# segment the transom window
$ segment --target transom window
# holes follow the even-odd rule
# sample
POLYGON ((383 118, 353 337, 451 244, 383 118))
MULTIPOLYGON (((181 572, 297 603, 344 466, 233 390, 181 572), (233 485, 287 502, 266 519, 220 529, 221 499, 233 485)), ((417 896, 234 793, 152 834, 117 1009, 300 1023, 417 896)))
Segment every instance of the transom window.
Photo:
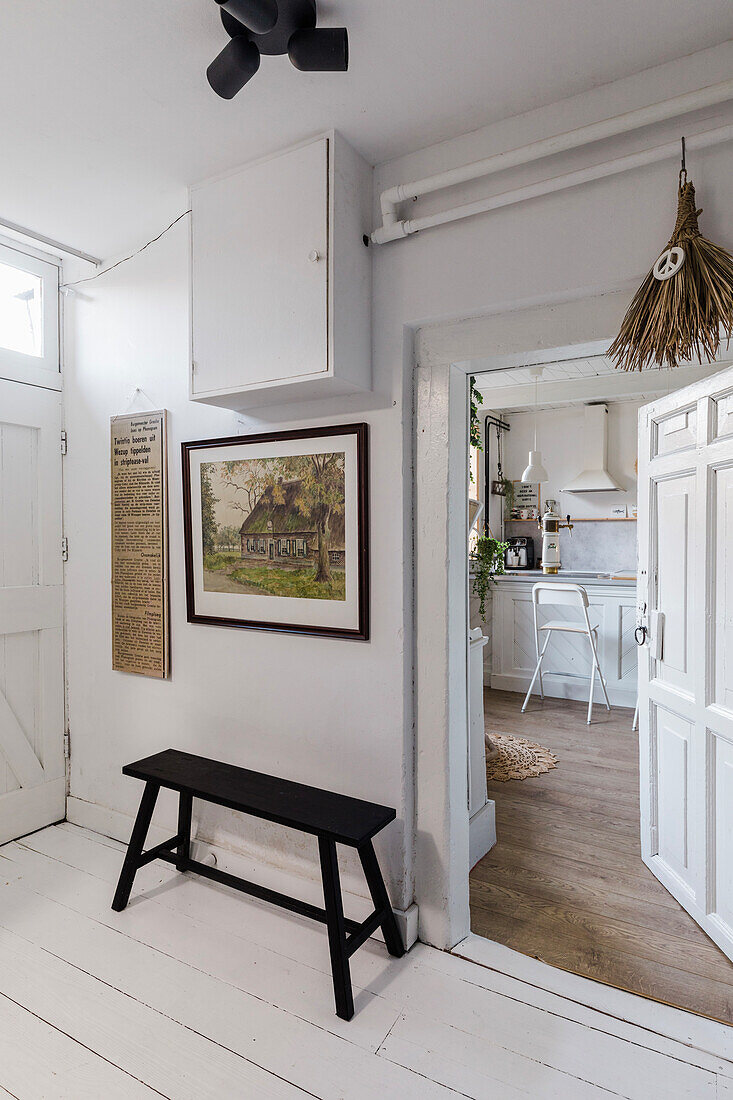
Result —
POLYGON ((59 271, 56 265, 28 254, 10 245, 0 244, 0 377, 60 390, 58 285, 59 271))

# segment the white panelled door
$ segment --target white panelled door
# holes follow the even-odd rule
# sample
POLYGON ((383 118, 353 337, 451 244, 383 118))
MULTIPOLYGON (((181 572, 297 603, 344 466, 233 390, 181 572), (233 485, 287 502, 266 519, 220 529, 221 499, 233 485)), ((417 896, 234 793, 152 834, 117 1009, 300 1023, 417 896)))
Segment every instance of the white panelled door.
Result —
POLYGON ((642 858, 657 877, 729 957, 733 958, 733 369, 728 369, 641 408, 639 426, 639 540, 638 641, 645 634, 639 669, 642 858))
POLYGON ((0 844, 64 818, 65 812, 62 555, 61 550, 61 395, 57 391, 0 379, 0 844))

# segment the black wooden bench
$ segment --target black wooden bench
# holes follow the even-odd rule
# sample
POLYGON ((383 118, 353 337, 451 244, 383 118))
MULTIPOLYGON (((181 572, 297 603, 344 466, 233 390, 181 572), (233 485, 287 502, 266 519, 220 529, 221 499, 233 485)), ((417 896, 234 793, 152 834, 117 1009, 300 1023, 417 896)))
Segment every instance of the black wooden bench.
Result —
POLYGON ((401 958, 404 948, 371 839, 397 816, 394 809, 219 762, 172 749, 125 766, 122 772, 146 783, 111 907, 118 912, 127 906, 137 869, 159 858, 175 865, 180 872, 190 871, 327 925, 337 1015, 347 1021, 354 1014, 349 958, 380 926, 390 955, 401 958), (320 908, 194 860, 190 856, 192 801, 194 797, 296 829, 318 837, 325 909, 320 908), (357 849, 374 905, 374 912, 360 924, 344 917, 336 848, 337 842, 357 849), (160 787, 179 791, 178 831, 174 837, 146 851, 144 845, 160 787))

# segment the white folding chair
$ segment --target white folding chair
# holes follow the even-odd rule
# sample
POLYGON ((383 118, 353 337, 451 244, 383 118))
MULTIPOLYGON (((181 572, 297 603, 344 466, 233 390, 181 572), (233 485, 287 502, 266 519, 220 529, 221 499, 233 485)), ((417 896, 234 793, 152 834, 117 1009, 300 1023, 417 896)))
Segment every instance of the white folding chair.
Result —
POLYGON ((611 709, 606 687, 598 656, 598 626, 591 624, 588 613, 588 596, 585 588, 580 585, 566 582, 538 582, 533 586, 532 597, 537 664, 521 709, 525 711, 536 681, 539 677, 540 696, 544 700, 542 661, 553 633, 583 634, 588 638, 591 654, 591 666, 587 724, 591 724, 596 669, 600 680, 607 710, 611 709), (540 605, 567 605, 581 608, 583 618, 577 621, 560 619, 549 621, 539 626, 538 609, 540 605), (540 634, 545 634, 544 643, 540 646, 540 634))

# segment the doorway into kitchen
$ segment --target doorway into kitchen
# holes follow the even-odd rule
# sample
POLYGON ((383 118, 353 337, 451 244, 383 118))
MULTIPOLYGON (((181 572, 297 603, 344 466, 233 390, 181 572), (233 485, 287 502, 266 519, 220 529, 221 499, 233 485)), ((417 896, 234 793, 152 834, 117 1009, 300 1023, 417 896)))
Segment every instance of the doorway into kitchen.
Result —
MULTIPOLYGON (((524 365, 481 371, 481 361, 472 362, 472 442, 469 487, 469 633, 470 914, 473 933, 564 970, 733 1024, 732 963, 673 895, 642 860, 639 737, 636 717, 639 646, 647 634, 639 631, 637 520, 645 495, 639 492, 639 409, 711 376, 709 365, 631 374, 618 373, 602 353, 584 355, 566 352, 524 365)), ((668 418, 669 448, 691 456, 697 436, 684 408, 668 418)), ((688 752, 681 732, 666 738, 655 711, 653 723, 656 753, 688 752)), ((678 821, 688 813, 681 796, 678 808, 657 810, 678 821)), ((682 531, 677 556, 687 552, 682 531)))

